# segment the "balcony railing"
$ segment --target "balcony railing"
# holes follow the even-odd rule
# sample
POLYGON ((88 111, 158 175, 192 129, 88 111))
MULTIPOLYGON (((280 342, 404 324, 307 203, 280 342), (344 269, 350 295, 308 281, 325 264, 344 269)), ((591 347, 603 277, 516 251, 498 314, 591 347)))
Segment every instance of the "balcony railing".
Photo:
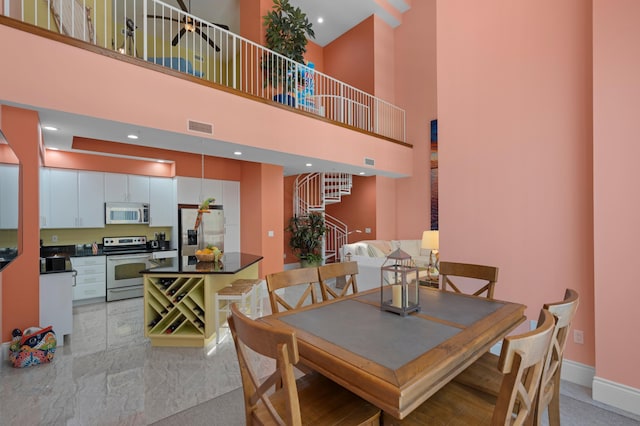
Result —
POLYGON ((258 97, 275 101, 350 126, 400 141, 406 142, 404 110, 320 72, 309 66, 297 63, 233 33, 218 25, 208 22, 174 7, 155 0, 5 0, 4 15, 109 49, 204 79, 258 97))

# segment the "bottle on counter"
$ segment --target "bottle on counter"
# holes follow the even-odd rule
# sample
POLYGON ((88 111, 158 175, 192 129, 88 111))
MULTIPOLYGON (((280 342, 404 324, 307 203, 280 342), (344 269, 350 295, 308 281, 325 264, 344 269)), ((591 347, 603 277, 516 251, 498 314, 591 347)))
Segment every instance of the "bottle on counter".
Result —
POLYGON ((93 255, 97 255, 98 253, 98 247, 97 242, 94 241, 92 245, 92 253, 93 255))

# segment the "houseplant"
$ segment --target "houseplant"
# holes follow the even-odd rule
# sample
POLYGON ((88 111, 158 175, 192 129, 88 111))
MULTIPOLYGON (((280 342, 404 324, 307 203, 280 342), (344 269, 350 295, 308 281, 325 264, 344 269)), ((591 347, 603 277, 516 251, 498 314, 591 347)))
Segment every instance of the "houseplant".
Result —
POLYGON ((310 213, 307 217, 298 216, 294 216, 289 220, 289 225, 286 229, 290 234, 289 245, 300 261, 301 266, 319 266, 322 262, 322 249, 323 237, 326 232, 326 228, 324 218, 321 213, 310 213))
MULTIPOLYGON (((291 60, 304 65, 304 53, 306 52, 307 36, 314 38, 315 36, 312 26, 304 12, 298 7, 293 7, 288 0, 273 0, 273 8, 263 16, 263 24, 265 28, 266 47, 271 50, 282 55, 291 60)), ((267 54, 261 63, 265 74, 264 86, 270 85, 274 87, 282 86, 285 95, 276 96, 276 100, 285 103, 287 92, 291 92, 296 81, 295 74, 295 64, 282 60, 279 56, 267 54)), ((289 105, 294 106, 293 98, 289 105)))

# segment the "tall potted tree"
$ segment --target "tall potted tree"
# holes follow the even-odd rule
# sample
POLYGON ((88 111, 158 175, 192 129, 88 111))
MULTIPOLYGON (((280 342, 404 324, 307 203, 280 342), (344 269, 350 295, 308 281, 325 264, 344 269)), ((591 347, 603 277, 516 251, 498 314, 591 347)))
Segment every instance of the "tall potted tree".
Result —
MULTIPOLYGON (((304 55, 308 41, 307 36, 314 38, 315 36, 312 26, 304 12, 298 7, 293 7, 288 0, 273 0, 273 8, 263 18, 266 34, 266 47, 271 50, 282 55, 291 60, 304 65, 304 55)), ((292 92, 298 78, 295 74, 296 65, 275 55, 266 55, 262 62, 262 66, 265 73, 265 87, 270 84, 274 88, 281 86, 284 94, 276 95, 273 99, 295 107, 295 100, 286 93, 292 92)))
POLYGON ((295 216, 292 217, 286 230, 290 233, 289 245, 300 261, 302 267, 315 266, 321 265, 323 260, 322 255, 322 249, 323 237, 326 232, 326 228, 324 218, 321 213, 310 213, 307 217, 295 216))

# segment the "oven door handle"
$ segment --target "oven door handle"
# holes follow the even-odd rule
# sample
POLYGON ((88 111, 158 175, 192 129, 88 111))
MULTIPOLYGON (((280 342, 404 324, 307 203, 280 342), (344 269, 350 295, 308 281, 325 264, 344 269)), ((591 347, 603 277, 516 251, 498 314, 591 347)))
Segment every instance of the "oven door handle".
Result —
POLYGON ((125 255, 107 256, 108 261, 117 261, 135 259, 148 259, 151 257, 150 254, 146 254, 142 255, 130 255, 132 256, 125 255))

